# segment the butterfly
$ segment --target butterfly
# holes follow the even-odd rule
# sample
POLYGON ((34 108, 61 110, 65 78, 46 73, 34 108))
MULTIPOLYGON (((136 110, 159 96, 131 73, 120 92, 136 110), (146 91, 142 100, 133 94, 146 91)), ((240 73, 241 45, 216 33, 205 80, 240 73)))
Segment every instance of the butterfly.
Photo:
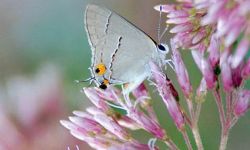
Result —
POLYGON ((114 12, 104 7, 98 6, 93 4, 89 4, 86 8, 84 22, 89 44, 91 48, 92 52, 92 57, 90 69, 91 75, 93 77, 89 78, 94 81, 96 85, 102 89, 106 89, 110 85, 123 85, 123 93, 129 93, 141 84, 146 78, 151 76, 151 70, 150 72, 149 62, 152 61, 159 65, 163 65, 167 51, 166 47, 163 45, 157 45, 155 41, 141 30, 121 16, 114 12))

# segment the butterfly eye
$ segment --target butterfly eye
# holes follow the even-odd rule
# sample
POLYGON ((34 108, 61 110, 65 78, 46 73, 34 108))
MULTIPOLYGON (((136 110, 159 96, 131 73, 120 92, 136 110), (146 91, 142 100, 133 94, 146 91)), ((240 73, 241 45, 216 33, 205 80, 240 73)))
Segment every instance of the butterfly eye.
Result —
POLYGON ((103 89, 103 90, 107 89, 107 87, 109 84, 109 80, 106 79, 105 78, 99 86, 99 88, 103 89))
POLYGON ((168 45, 164 44, 161 44, 157 45, 158 48, 161 52, 168 53, 169 51, 168 45))
POLYGON ((99 74, 97 75, 101 75, 105 74, 106 70, 106 66, 103 64, 101 63, 97 65, 95 71, 95 73, 99 74))

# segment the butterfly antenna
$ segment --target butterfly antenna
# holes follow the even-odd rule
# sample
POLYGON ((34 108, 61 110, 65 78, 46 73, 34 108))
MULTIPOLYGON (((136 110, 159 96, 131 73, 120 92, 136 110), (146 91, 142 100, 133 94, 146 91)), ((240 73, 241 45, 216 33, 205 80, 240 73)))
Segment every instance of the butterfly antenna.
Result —
POLYGON ((158 41, 160 45, 161 43, 162 37, 164 36, 168 29, 169 25, 168 25, 165 27, 163 32, 161 34, 161 27, 162 15, 162 11, 163 7, 161 4, 160 7, 159 20, 158 25, 159 23, 158 28, 158 41))
POLYGON ((162 11, 162 5, 160 5, 160 10, 158 23, 157 34, 158 40, 158 44, 162 43, 161 42, 161 34, 160 36, 161 29, 161 25, 162 11))

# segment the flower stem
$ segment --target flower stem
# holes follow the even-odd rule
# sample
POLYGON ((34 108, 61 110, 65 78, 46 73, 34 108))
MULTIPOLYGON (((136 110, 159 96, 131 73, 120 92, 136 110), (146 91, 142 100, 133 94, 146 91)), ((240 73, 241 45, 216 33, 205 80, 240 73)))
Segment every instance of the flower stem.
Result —
POLYGON ((215 98, 216 103, 218 108, 220 121, 221 122, 221 126, 222 130, 224 129, 225 125, 225 112, 224 111, 222 102, 220 94, 218 90, 214 90, 213 93, 213 94, 215 98))
POLYGON ((179 150, 179 149, 176 145, 172 140, 168 138, 169 139, 165 139, 164 142, 169 148, 171 150, 179 150))
POLYGON ((231 114, 230 110, 232 106, 231 105, 231 96, 228 95, 227 98, 227 102, 226 100, 227 105, 226 110, 227 108, 227 115, 226 117, 228 118, 225 118, 225 113, 224 111, 222 102, 220 94, 218 90, 214 90, 213 93, 218 109, 220 118, 221 126, 221 131, 222 129, 221 135, 221 139, 220 143, 219 150, 225 150, 227 145, 228 137, 230 129, 231 119, 231 114))
POLYGON ((222 131, 221 140, 219 150, 225 150, 227 145, 228 138, 229 132, 228 128, 224 128, 226 129, 222 131))
POLYGON ((194 136, 194 137, 197 147, 198 150, 203 150, 204 149, 203 146, 199 131, 197 124, 196 126, 195 124, 192 128, 192 132, 194 136))
POLYGON ((194 113, 193 104, 191 99, 187 99, 187 102, 190 115, 190 119, 193 121, 194 120, 194 116, 195 114, 194 113))
POLYGON ((227 109, 226 114, 227 112, 226 116, 226 120, 227 118, 226 122, 229 123, 231 119, 232 107, 232 93, 230 92, 231 93, 227 93, 226 98, 226 111, 227 109))
POLYGON ((189 150, 193 150, 193 149, 190 142, 189 138, 185 129, 184 128, 181 132, 182 134, 188 149, 189 150))
POLYGON ((202 150, 204 149, 203 146, 199 131, 198 126, 199 115, 200 113, 201 107, 201 103, 198 103, 196 107, 196 111, 194 111, 193 106, 193 104, 191 100, 189 99, 187 99, 187 102, 190 115, 191 119, 191 126, 190 126, 192 130, 192 132, 194 136, 194 137, 198 150, 202 150))
POLYGON ((202 104, 201 102, 197 102, 199 103, 197 104, 194 118, 192 128, 192 132, 194 136, 194 137, 197 147, 198 150, 202 150, 204 149, 203 146, 199 131, 198 124, 199 117, 201 109, 202 104))

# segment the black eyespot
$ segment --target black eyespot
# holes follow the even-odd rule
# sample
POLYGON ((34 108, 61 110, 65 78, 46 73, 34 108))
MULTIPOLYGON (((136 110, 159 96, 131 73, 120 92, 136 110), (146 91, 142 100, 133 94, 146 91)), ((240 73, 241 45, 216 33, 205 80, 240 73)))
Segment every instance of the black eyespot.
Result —
POLYGON ((104 90, 107 89, 107 85, 103 84, 102 84, 98 87, 104 90))
POLYGON ((162 44, 158 44, 160 45, 157 45, 159 50, 164 51, 166 51, 166 49, 162 44))
POLYGON ((97 73, 101 72, 100 71, 100 69, 98 68, 94 71, 97 73))

